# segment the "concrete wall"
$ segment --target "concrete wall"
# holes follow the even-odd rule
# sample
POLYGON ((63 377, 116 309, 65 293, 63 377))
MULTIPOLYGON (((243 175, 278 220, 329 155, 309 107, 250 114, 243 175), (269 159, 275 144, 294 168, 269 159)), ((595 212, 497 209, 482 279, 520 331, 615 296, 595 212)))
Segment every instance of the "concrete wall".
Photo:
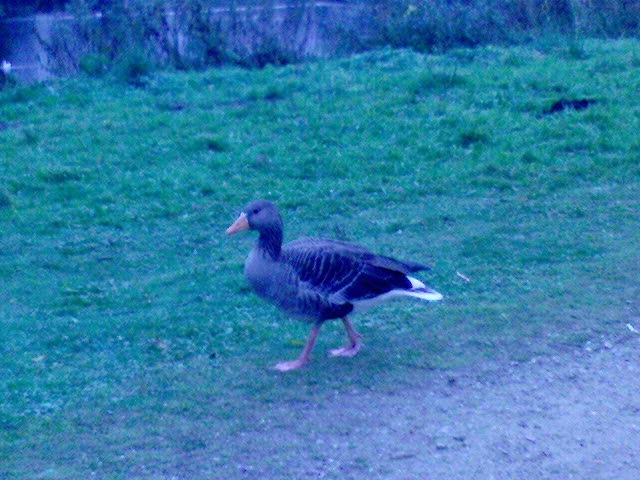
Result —
POLYGON ((52 77, 49 68, 50 60, 39 39, 50 40, 53 25, 57 22, 69 20, 68 16, 66 19, 60 15, 50 14, 39 14, 28 17, 9 19, 0 22, 0 62, 7 61, 12 64, 12 74, 18 81, 25 82, 41 81, 52 77))
MULTIPOLYGON (((363 29, 362 12, 363 6, 329 1, 315 1, 313 10, 306 5, 276 5, 269 15, 271 19, 270 29, 283 39, 295 46, 303 56, 329 56, 336 53, 347 53, 349 40, 348 36, 353 34, 353 29, 363 29), (298 24, 292 26, 291 18, 298 19, 298 24), (306 9, 304 17, 299 9, 306 9)), ((55 30, 63 22, 76 22, 75 18, 69 15, 52 13, 4 20, 0 21, 0 64, 4 59, 13 65, 12 75, 20 82, 35 82, 47 80, 57 75, 64 75, 74 73, 70 71, 54 71, 55 63, 42 43, 50 43, 55 30)), ((266 13, 259 8, 249 8, 237 7, 234 13, 235 19, 248 24, 255 23, 260 15, 266 13)), ((176 44, 181 55, 189 56, 190 38, 178 29, 176 44)), ((222 26, 229 20, 230 14, 228 9, 221 7, 211 9, 210 14, 221 19, 222 26)), ((246 38, 236 35, 235 42, 248 44, 251 40, 252 30, 248 29, 246 38)), ((100 21, 100 15, 96 15, 94 21, 100 21)), ((172 19, 168 18, 168 24, 172 23, 172 19)), ((174 15, 168 11, 168 17, 174 15)))

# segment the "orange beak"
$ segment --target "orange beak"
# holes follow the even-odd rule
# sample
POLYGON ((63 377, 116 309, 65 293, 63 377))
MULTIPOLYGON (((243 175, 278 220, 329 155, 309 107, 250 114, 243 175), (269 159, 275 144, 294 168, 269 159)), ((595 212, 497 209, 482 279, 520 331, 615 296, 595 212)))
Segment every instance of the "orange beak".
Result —
POLYGON ((247 217, 245 213, 241 213, 235 222, 226 230, 226 235, 230 235, 246 230, 250 228, 247 217))

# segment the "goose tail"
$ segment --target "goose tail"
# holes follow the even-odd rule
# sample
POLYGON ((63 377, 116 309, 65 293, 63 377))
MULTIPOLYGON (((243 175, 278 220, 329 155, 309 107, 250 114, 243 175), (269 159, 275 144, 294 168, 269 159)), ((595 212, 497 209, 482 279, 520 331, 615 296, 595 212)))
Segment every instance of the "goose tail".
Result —
POLYGON ((428 301, 439 301, 443 299, 443 295, 435 290, 428 287, 421 281, 411 276, 407 276, 407 279, 411 282, 412 288, 409 290, 405 290, 402 292, 406 295, 428 301))

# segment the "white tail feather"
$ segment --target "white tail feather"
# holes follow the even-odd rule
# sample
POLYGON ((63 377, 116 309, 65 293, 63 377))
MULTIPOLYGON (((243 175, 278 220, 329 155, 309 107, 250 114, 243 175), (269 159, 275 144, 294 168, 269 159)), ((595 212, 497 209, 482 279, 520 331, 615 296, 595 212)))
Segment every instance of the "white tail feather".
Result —
POLYGON ((437 301, 442 300, 443 296, 438 292, 428 287, 421 281, 411 276, 407 276, 407 279, 411 282, 412 286, 412 290, 408 291, 403 291, 404 294, 425 300, 430 301, 437 301))
POLYGON ((425 284, 423 282, 416 278, 407 275, 407 279, 411 282, 412 288, 413 289, 422 289, 427 288, 425 284))
POLYGON ((402 294, 429 301, 437 301, 442 300, 443 296, 442 294, 434 290, 427 288, 423 289, 407 291, 403 291, 402 294))
POLYGON ((362 300, 353 301, 354 308, 354 312, 357 313, 365 311, 374 306, 387 301, 408 296, 428 301, 437 301, 442 300, 443 296, 442 294, 428 287, 421 281, 413 277, 407 276, 412 285, 412 290, 407 290, 395 289, 373 298, 362 300))

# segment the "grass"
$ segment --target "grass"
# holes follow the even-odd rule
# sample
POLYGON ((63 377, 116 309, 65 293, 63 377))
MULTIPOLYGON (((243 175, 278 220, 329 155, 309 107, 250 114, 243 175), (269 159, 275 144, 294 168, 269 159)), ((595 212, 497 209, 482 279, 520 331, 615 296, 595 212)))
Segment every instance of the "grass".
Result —
MULTIPOLYGON (((329 453, 317 438, 345 438, 344 426, 333 422, 313 423, 295 405, 316 406, 352 391, 392 391, 412 384, 422 371, 472 366, 487 359, 519 361, 624 335, 626 322, 638 321, 640 155, 639 43, 585 41, 578 56, 569 49, 486 48, 435 56, 388 49, 344 59, 252 71, 228 68, 197 73, 154 74, 138 87, 96 79, 79 79, 0 92, 0 222, 0 321, 0 478, 172 478, 227 478, 304 476, 305 464, 323 465, 325 478, 352 478, 327 460, 329 453), (223 232, 244 204, 262 196, 281 206, 288 240, 308 234, 353 240, 390 256, 434 263, 434 270, 422 277, 447 297, 437 305, 401 303, 385 306, 355 320, 368 342, 359 358, 343 362, 324 358, 323 351, 344 341, 338 324, 325 326, 311 367, 291 375, 277 375, 264 367, 297 354, 309 328, 285 318, 248 291, 241 268, 252 236, 226 238, 223 232), (595 98, 597 103, 584 111, 542 115, 558 98, 595 98), (269 431, 274 441, 261 446, 251 432, 269 431)), ((375 455, 361 452, 348 467, 355 478, 366 470, 375 477, 375 455)))

